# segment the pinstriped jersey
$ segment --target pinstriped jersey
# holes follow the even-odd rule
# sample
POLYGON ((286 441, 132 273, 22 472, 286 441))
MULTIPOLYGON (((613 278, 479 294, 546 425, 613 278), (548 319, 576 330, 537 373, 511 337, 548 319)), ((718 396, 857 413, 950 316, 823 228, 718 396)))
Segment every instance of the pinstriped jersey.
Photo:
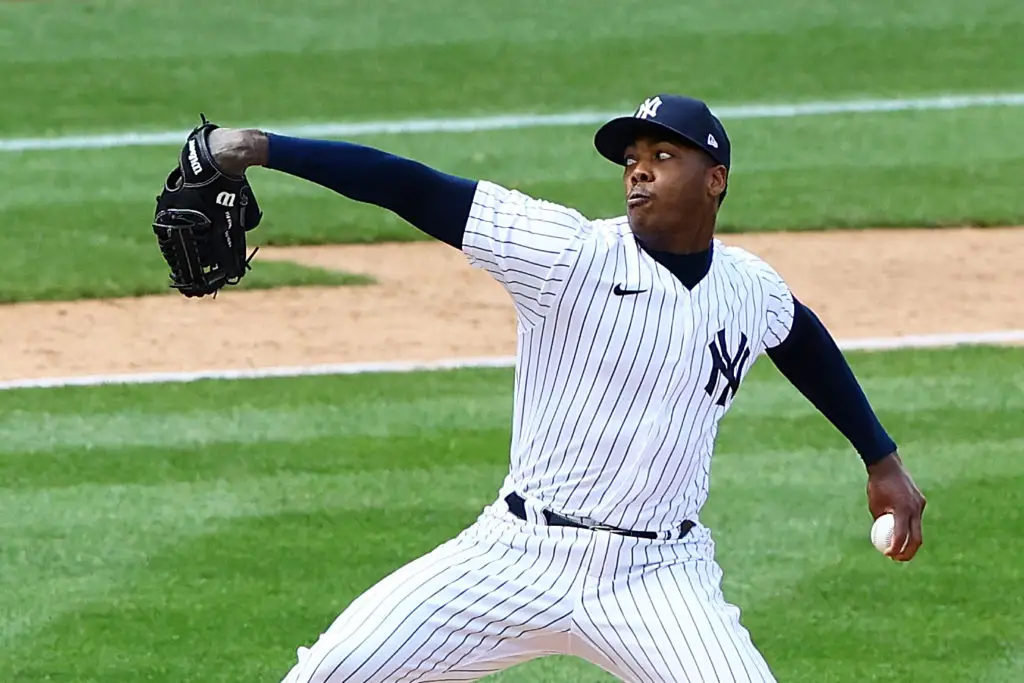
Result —
POLYGON ((640 530, 667 531, 685 519, 697 520, 708 493, 710 464, 720 420, 730 408, 744 377, 760 354, 785 340, 793 323, 794 302, 787 284, 771 266, 749 252, 714 241, 709 273, 690 290, 645 251, 633 236, 626 217, 591 221, 576 211, 489 183, 479 182, 464 235, 463 251, 473 265, 487 270, 510 294, 517 310, 518 328, 510 465, 501 496, 513 490, 561 513, 586 517, 605 524, 640 530))

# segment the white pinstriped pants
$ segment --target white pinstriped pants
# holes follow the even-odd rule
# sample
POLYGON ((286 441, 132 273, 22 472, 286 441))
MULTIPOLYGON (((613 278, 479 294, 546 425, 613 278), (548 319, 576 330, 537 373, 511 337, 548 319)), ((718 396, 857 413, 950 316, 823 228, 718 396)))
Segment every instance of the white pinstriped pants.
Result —
POLYGON ((713 544, 706 529, 699 524, 681 541, 652 541, 593 531, 523 522, 510 514, 501 499, 484 510, 477 522, 447 543, 392 573, 353 601, 311 648, 299 648, 299 660, 282 683, 474 681, 516 664, 547 655, 561 654, 578 656, 629 682, 682 682, 774 683, 774 677, 739 620, 739 609, 725 601, 720 589, 721 572, 713 557, 713 544))

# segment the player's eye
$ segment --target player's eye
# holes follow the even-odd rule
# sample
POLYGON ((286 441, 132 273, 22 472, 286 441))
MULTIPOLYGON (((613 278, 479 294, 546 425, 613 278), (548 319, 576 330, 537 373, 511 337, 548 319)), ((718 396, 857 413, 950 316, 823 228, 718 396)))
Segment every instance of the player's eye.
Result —
POLYGON ((661 151, 656 154, 658 160, 662 160, 662 161, 667 159, 672 158, 672 154, 665 151, 661 151))
POLYGON ((635 156, 631 155, 626 155, 624 158, 624 164, 628 167, 633 165, 637 162, 635 156))

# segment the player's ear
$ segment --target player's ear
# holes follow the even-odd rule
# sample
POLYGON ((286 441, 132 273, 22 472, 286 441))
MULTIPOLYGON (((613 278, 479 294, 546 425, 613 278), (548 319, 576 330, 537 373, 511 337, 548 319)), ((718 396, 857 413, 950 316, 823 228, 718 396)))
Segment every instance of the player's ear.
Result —
POLYGON ((721 197, 726 188, 728 177, 728 171, 726 167, 722 165, 713 165, 708 169, 707 178, 707 189, 709 195, 716 198, 721 197))

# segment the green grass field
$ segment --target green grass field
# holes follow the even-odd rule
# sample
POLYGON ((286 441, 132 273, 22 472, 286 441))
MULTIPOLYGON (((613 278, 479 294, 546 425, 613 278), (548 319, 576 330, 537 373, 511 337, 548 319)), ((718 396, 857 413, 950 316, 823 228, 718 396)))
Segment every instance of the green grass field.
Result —
MULTIPOLYGON (((511 404, 511 370, 469 370, 456 372, 0 392, 0 522, 3 526, 0 593, 0 680, 14 682, 277 681, 291 665, 295 647, 313 640, 350 599, 393 569, 458 532, 492 499, 505 472, 511 404)), ((951 683, 1019 681, 1024 673, 1024 558, 1018 541, 1024 520, 1024 437, 1018 421, 1024 406, 1024 350, 965 349, 851 355, 851 361, 928 498, 924 547, 913 563, 897 566, 869 545, 862 465, 843 440, 766 361, 753 369, 723 427, 705 519, 715 533, 728 598, 742 606, 746 623, 782 682, 922 681, 951 683)), ((513 668, 497 681, 610 681, 590 665, 554 658, 513 668)))
MULTIPOLYGON (((0 683, 276 682, 346 603, 387 573, 457 533, 492 499, 507 467, 512 373, 506 369, 0 392, 0 683)), ((538 0, 282 0, 152 3, 123 0, 0 1, 0 143, 23 138, 190 129, 201 112, 229 126, 626 110, 654 91, 677 91, 705 97, 713 106, 1024 92, 1024 61, 1018 59, 1024 16, 1020 0, 827 2, 538 0)), ((722 427, 705 521, 715 533, 727 593, 782 683, 1018 683, 1024 680, 1024 459, 1024 349, 966 349, 850 354, 851 362, 927 497, 924 548, 910 565, 891 564, 869 546, 863 467, 843 439, 764 361, 754 369, 722 427)), ((904 225, 1013 224, 1024 222, 1023 106, 727 120, 736 160, 721 229, 743 231, 904 225)), ((0 302, 166 292, 166 273, 149 226, 155 194, 175 156, 175 146, 9 152, 0 148, 0 302)), ((462 175, 490 179, 603 216, 621 211, 618 171, 592 151, 592 126, 465 133, 374 135, 358 139, 462 175)), ((257 168, 250 173, 266 215, 253 244, 306 244, 419 239, 418 233, 394 217, 290 178, 257 168)), ((589 664, 556 657, 515 668, 494 681, 568 683, 611 680, 589 664)), ((258 259, 245 287, 357 283, 358 277, 258 259)))
MULTIPOLYGON (((1024 24, 1024 6, 1017 0, 977 0, 968 13, 954 0, 826 2, 727 0, 710 5, 676 0, 650 0, 642 5, 595 0, 490 2, 367 0, 177 2, 166 7, 124 0, 51 0, 0 3, 0 64, 5 88, 0 104, 0 138, 190 129, 201 110, 223 125, 280 127, 292 123, 476 116, 579 111, 627 111, 652 92, 675 91, 705 97, 713 106, 1024 91, 1024 62, 1014 58, 1024 24)), ((1024 106, 726 121, 735 144, 732 189, 721 218, 722 230, 796 229, 849 226, 1013 224, 1024 220, 1024 148, 1013 143, 1024 123, 1024 106)), ((176 153, 173 145, 99 150, 0 151, 0 301, 165 292, 165 274, 149 228, 155 195, 176 153)), ((596 155, 589 126, 476 133, 371 136, 359 139, 456 173, 495 180, 600 216, 623 210, 617 169, 596 155)), ((260 245, 418 239, 422 236, 395 216, 258 168, 251 174, 268 219, 250 238, 260 245)), ((262 285, 337 282, 327 273, 260 264, 262 285)))

